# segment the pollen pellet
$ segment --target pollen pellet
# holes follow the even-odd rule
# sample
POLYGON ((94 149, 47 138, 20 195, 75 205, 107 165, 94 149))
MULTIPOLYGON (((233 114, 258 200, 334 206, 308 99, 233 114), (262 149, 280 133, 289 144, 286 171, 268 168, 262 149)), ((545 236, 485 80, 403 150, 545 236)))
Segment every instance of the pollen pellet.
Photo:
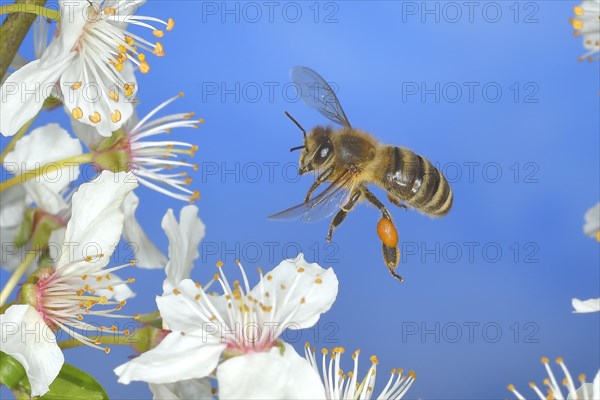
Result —
POLYGON ((396 247, 398 243, 398 235, 396 229, 391 221, 383 217, 377 224, 377 231, 378 235, 385 246, 392 248, 396 247))

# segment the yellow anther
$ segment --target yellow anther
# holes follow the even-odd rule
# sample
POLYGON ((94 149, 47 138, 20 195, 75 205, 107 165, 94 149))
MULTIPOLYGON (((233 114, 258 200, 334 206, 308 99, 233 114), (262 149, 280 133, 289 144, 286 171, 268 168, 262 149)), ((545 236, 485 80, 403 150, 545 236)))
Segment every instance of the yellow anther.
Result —
POLYGON ((184 182, 186 185, 190 185, 192 181, 192 179, 193 178, 189 177, 185 179, 184 182))
POLYGON ((561 382, 563 386, 566 386, 564 387, 568 386, 568 383, 566 378, 563 378, 562 382, 561 382))
POLYGON ((117 93, 113 90, 111 89, 109 92, 109 98, 115 102, 117 102, 119 101, 119 97, 117 93))
POLYGON ((96 110, 93 115, 89 115, 89 121, 95 124, 100 122, 101 120, 101 116, 96 110))
POLYGON ((584 374, 580 374, 578 377, 579 381, 584 382, 585 382, 586 378, 586 375, 584 374))
POLYGON ((83 320, 83 317, 80 313, 79 315, 76 316, 78 317, 76 317, 79 321, 83 320))
POLYGON ((127 281, 129 283, 133 283, 135 282, 135 278, 128 278, 127 281))
POLYGON ((199 167, 197 164, 194 164, 192 168, 193 168, 194 171, 198 171, 199 167))
POLYGON ((195 285, 198 289, 199 288, 203 285, 199 282, 196 282, 195 285))
POLYGON ((315 283, 320 284, 322 284, 322 280, 321 278, 317 278, 315 281, 315 283))
POLYGON ((161 57, 165 55, 164 49, 161 43, 160 42, 156 42, 155 47, 152 53, 159 57, 161 57))
POLYGON ((115 112, 110 115, 111 121, 114 123, 116 123, 120 121, 122 117, 121 112, 117 109, 115 112))
POLYGON ((123 70, 123 65, 120 63, 115 63, 117 64, 113 64, 116 70, 120 72, 123 70))
POLYGON ((328 350, 324 348, 321 350, 321 351, 323 355, 327 355, 328 354, 328 350))
POLYGON ((195 113, 193 112, 188 112, 190 113, 186 113, 183 117, 183 119, 184 119, 188 120, 194 116, 195 116, 195 113))
POLYGON ((133 316, 133 319, 136 320, 140 319, 141 315, 139 314, 137 314, 133 316))
POLYGON ((76 292, 77 297, 78 296, 82 296, 84 294, 84 290, 82 289, 78 290, 76 292))
POLYGON ((411 371, 408 372, 408 374, 413 380, 416 379, 416 375, 415 372, 411 370, 411 371))
POLYGON ((584 11, 582 7, 578 6, 575 6, 573 9, 574 14, 578 16, 580 16, 584 15, 584 11))
POLYGON ((139 68, 140 72, 144 74, 146 74, 150 71, 150 67, 148 63, 144 61, 140 63, 139 68))
POLYGON ((134 40, 132 37, 127 37, 126 35, 125 40, 125 41, 130 47, 133 46, 135 41, 134 40))
POLYGON ((70 87, 72 90, 76 90, 80 88, 82 85, 82 81, 79 81, 75 83, 70 86, 70 87))
POLYGON ((107 15, 115 15, 116 13, 116 9, 113 7, 105 7, 104 10, 104 14, 107 15))
POLYGON ((79 120, 83 117, 83 112, 81 108, 80 107, 76 107, 72 109, 71 114, 74 119, 79 120))
POLYGON ((550 360, 546 357, 542 357, 541 360, 541 361, 543 364, 547 364, 549 361, 550 360))
POLYGON ((305 269, 301 267, 299 268, 298 268, 297 272, 301 273, 305 271, 305 269))
POLYGON ((200 296, 202 295, 198 294, 196 295, 195 296, 195 300, 198 300, 202 297, 200 296))
POLYGON ((531 387, 532 389, 536 387, 536 384, 533 382, 529 382, 530 389, 531 387))
POLYGON ((111 279, 111 275, 110 274, 106 274, 105 277, 108 281, 109 280, 111 279))
POLYGON ((304 297, 302 298, 300 303, 303 304, 307 303, 306 302, 305 298, 304 297))
POLYGON ((375 365, 377 365, 379 362, 376 356, 374 355, 370 357, 370 361, 375 365))
POLYGON ((198 199, 200 199, 200 194, 198 190, 195 190, 193 193, 193 198, 197 200, 198 199))
POLYGON ((203 124, 205 122, 204 118, 200 118, 198 121, 198 123, 203 124))
POLYGON ((219 260, 216 264, 217 269, 218 268, 220 268, 224 265, 223 261, 219 260))
POLYGON ((123 332, 125 335, 130 335, 130 330, 126 329, 124 329, 123 332))
POLYGON ((509 384, 507 387, 508 390, 512 392, 513 391, 515 391, 515 386, 513 384, 509 384))
POLYGON ((181 294, 181 291, 179 289, 175 288, 174 287, 173 292, 176 296, 177 295, 181 294))
POLYGON ((579 30, 583 29, 584 24, 583 21, 576 19, 572 19, 571 21, 573 29, 579 30))
POLYGON ((104 348, 104 352, 107 354, 110 353, 110 348, 104 348))
POLYGON ((169 31, 171 31, 174 27, 175 23, 173 19, 171 18, 169 18, 167 22, 166 30, 169 31))
POLYGON ((106 296, 101 296, 99 302, 100 304, 104 304, 103 305, 108 303, 108 300, 106 296))
POLYGON ((114 287, 112 286, 108 286, 108 288, 107 289, 112 292, 114 291, 114 287))
POLYGON ((84 280, 85 280, 89 277, 87 276, 89 275, 86 274, 82 275, 81 279, 84 280))
POLYGON ((267 275, 267 280, 270 281, 273 279, 272 275, 267 275))
POLYGON ((96 279, 97 283, 98 282, 102 281, 103 277, 101 276, 97 276, 96 279))
POLYGON ((564 359, 561 357, 557 357, 555 361, 556 361, 557 364, 560 364, 564 362, 564 359))
POLYGON ((152 33, 155 37, 159 38, 163 38, 164 36, 164 31, 160 30, 153 30, 152 33))
POLYGON ((310 348, 310 343, 309 342, 305 342, 305 346, 306 348, 310 348))

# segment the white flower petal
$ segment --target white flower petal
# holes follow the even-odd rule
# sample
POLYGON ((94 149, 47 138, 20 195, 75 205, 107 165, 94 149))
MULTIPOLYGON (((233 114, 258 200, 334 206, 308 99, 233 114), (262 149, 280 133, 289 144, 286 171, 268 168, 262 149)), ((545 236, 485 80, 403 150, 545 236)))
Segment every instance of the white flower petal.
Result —
POLYGON ((151 383, 170 383, 183 380, 207 377, 215 368, 226 345, 216 338, 199 331, 185 333, 175 331, 168 334, 157 347, 118 367, 114 371, 119 377, 118 381, 126 385, 132 381, 143 381, 151 383))
POLYGON ((212 400, 214 397, 211 391, 212 389, 209 378, 204 378, 200 379, 185 380, 172 383, 162 384, 149 384, 150 389, 153 394, 153 400, 212 400))
POLYGON ((575 298, 572 301, 572 305, 575 313, 585 313, 596 312, 600 311, 600 298, 584 300, 580 300, 575 298))
MULTIPOLYGON (((54 37, 39 59, 43 68, 51 65, 62 59, 67 58, 75 54, 72 50, 83 33, 86 25, 89 21, 88 14, 88 8, 92 5, 86 0, 59 0, 61 19, 60 29, 55 32, 59 35, 54 37)), ((93 2, 97 4, 100 2, 95 0, 93 2)))
POLYGON ((46 67, 42 67, 39 60, 35 60, 16 71, 3 83, 0 89, 0 113, 3 117, 0 120, 0 131, 3 136, 12 136, 29 120, 35 116, 42 107, 45 100, 50 94, 52 88, 63 72, 66 67, 71 61, 72 57, 67 57, 50 64, 46 67))
POLYGON ((217 370, 217 378, 219 385, 219 399, 326 399, 325 391, 319 376, 305 359, 299 356, 290 345, 285 344, 285 350, 282 356, 279 347, 272 347, 269 352, 248 353, 242 356, 233 357, 220 364, 217 370))
POLYGON ((585 221, 585 224, 583 228, 584 233, 589 236, 596 238, 600 231, 600 202, 594 206, 589 209, 586 213, 584 217, 585 221))
MULTIPOLYGON (((30 170, 70 157, 82 154, 82 148, 79 140, 70 136, 68 132, 55 123, 51 123, 35 129, 28 135, 17 141, 14 150, 7 154, 3 165, 18 174, 22 174, 30 170)), ((24 187, 31 198, 39 207, 52 214, 57 214, 68 206, 60 192, 79 176, 79 166, 75 164, 69 167, 44 175, 24 183, 24 187)))
POLYGON ((600 369, 599 369, 593 381, 592 386, 593 384, 592 398, 595 399, 600 399, 600 369))
MULTIPOLYGON (((171 292, 166 293, 162 296, 156 296, 156 302, 159 310, 164 322, 171 330, 180 331, 192 331, 207 328, 208 322, 206 319, 202 319, 199 315, 205 315, 206 313, 201 305, 195 297, 199 292, 194 282, 190 279, 185 279, 177 285, 178 295, 171 292)), ((216 300, 221 297, 214 296, 216 300)), ((209 329, 213 332, 212 325, 209 329)))
POLYGON ((166 269, 166 279, 163 285, 163 289, 165 292, 173 289, 180 281, 189 277, 195 261, 199 256, 198 245, 205 235, 205 226, 197 215, 198 211, 197 207, 190 205, 182 208, 180 215, 180 222, 178 223, 174 216, 172 209, 168 210, 163 218, 161 225, 167 236, 169 241, 168 251, 169 259, 166 269))
POLYGON ((64 362, 64 357, 56 342, 56 338, 51 329, 47 327, 39 313, 33 307, 26 305, 12 305, 0 317, 0 321, 2 341, 2 351, 14 358, 23 365, 30 382, 32 396, 39 396, 45 394, 58 374, 64 362))
MULTIPOLYGON (((115 83, 116 76, 109 76, 100 69, 93 66, 89 68, 85 65, 88 60, 81 56, 77 56, 62 75, 61 82, 61 87, 65 109, 70 115, 75 108, 80 108, 83 114, 79 122, 95 127, 100 135, 107 137, 111 136, 114 131, 118 130, 133 113, 133 108, 130 97, 125 96, 123 87, 119 87, 119 83, 115 83), (118 94, 116 102, 108 95, 112 91, 118 94), (72 85, 77 82, 84 82, 82 86, 73 90, 72 85), (119 118, 114 121, 110 118, 118 110, 119 118), (98 121, 91 121, 96 112, 100 116, 98 121), (87 76, 83 73, 88 69, 87 76)), ((136 83, 132 65, 130 61, 124 61, 121 73, 123 77, 131 77, 128 83, 136 83)))
POLYGON ((120 173, 116 174, 109 171, 103 171, 98 178, 91 182, 82 184, 72 198, 72 213, 71 218, 67 226, 64 243, 57 269, 68 268, 73 271, 81 271, 80 266, 89 264, 84 261, 79 261, 88 256, 95 257, 102 255, 98 259, 93 261, 95 268, 100 269, 106 265, 120 239, 123 227, 124 217, 121 205, 125 198, 137 185, 136 179, 132 173, 120 173))
POLYGON ((14 236, 7 235, 6 230, 11 229, 16 231, 23 220, 25 209, 26 211, 26 193, 22 185, 18 185, 4 191, 0 197, 0 229, 2 241, 12 241, 14 236))
POLYGON ((139 267, 152 269, 159 268, 164 268, 167 263, 167 259, 163 253, 152 243, 145 233, 135 217, 135 213, 139 202, 139 198, 132 191, 126 198, 122 206, 125 217, 123 233, 124 238, 131 246, 135 253, 139 267))
MULTIPOLYGON (((288 327, 294 329, 310 327, 317 322, 321 314, 329 310, 337 297, 338 289, 338 280, 332 268, 325 270, 316 263, 307 263, 304 259, 303 254, 299 254, 295 259, 284 260, 268 274, 272 278, 264 280, 264 291, 277 292, 276 298, 278 303, 275 307, 277 311, 275 321, 281 323, 293 316, 290 321, 295 322, 288 327), (304 272, 298 272, 301 268, 304 272), (285 300, 285 304, 281 304, 285 300)), ((261 288, 257 285, 251 292, 253 297, 260 298, 261 288)))

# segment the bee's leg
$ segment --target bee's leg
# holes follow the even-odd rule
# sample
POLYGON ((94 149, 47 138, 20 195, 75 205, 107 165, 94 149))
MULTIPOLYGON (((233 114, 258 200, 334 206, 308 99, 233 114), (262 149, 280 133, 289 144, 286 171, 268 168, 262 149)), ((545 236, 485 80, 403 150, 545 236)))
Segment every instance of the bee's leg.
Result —
POLYGON ((334 171, 334 167, 330 166, 320 175, 319 175, 309 189, 305 197, 305 203, 308 203, 312 194, 317 188, 320 185, 326 181, 330 178, 334 171))
POLYGON ((373 193, 365 187, 364 188, 363 186, 362 191, 366 199, 378 209, 382 214, 382 216, 390 221, 392 221, 392 217, 383 203, 382 204, 373 193))
POLYGON ((331 240, 334 229, 342 223, 346 216, 352 209, 358 201, 362 195, 362 193, 360 190, 356 190, 351 196, 347 203, 338 211, 331 222, 327 238, 327 242, 331 242, 331 240))
POLYGON ((405 204, 401 203, 397 198, 390 196, 390 194, 388 194, 387 197, 390 202, 400 208, 407 210, 408 208, 405 204))
MULTIPOLYGON (((402 277, 400 275, 396 274, 394 270, 398 263, 400 254, 398 247, 389 247, 382 243, 382 248, 384 260, 391 274, 399 280, 402 281, 402 277)), ((384 204, 380 202, 374 194, 365 187, 363 187, 362 190, 363 194, 367 200, 380 210, 382 217, 388 220, 393 224, 392 218, 384 204)))

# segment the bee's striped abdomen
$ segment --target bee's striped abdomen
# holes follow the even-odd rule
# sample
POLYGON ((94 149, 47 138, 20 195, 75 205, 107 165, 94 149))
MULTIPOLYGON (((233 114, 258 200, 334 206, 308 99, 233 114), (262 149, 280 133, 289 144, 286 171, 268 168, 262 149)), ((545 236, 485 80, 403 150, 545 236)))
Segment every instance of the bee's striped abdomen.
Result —
POLYGON ((430 161, 405 148, 395 147, 388 147, 389 162, 386 178, 386 188, 391 195, 407 203, 411 206, 427 214, 438 216, 446 215, 452 206, 452 191, 446 179, 430 161))

